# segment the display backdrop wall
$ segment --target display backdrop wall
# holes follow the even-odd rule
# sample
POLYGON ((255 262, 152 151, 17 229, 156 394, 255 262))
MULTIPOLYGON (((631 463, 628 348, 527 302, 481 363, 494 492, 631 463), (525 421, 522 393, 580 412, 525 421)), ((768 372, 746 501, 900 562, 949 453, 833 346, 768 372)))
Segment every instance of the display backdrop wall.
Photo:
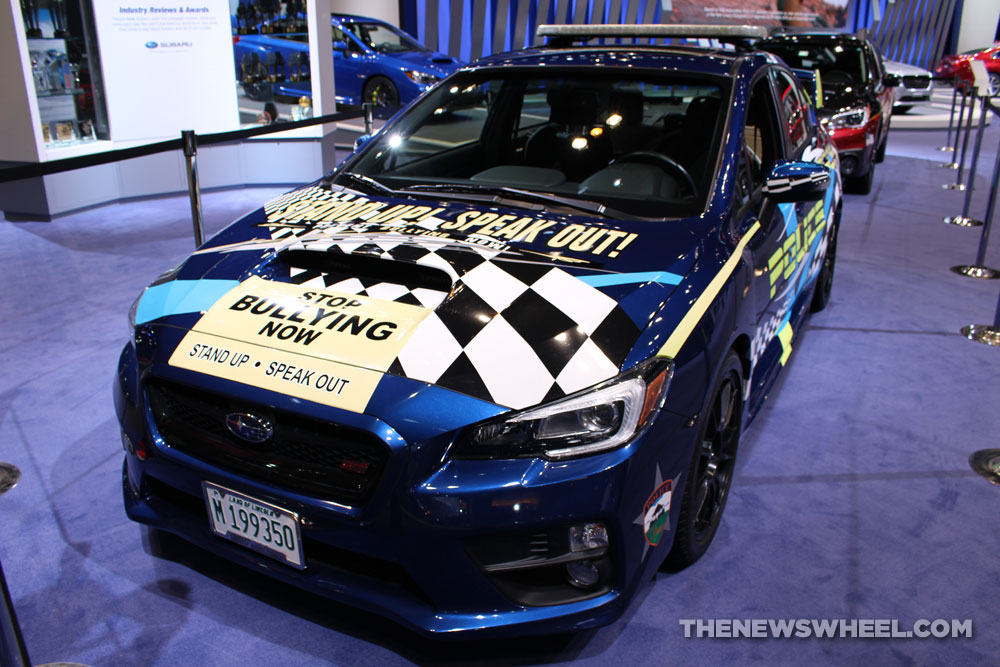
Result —
POLYGON ((117 141, 143 140, 161 137, 174 137, 187 128, 206 133, 230 130, 239 126, 234 75, 233 53, 228 0, 199 0, 188 2, 118 0, 113 2, 94 2, 94 10, 100 43, 113 137, 117 141))
POLYGON ((745 23, 793 27, 842 28, 852 32, 862 28, 869 29, 886 57, 928 67, 943 54, 958 0, 591 0, 405 0, 400 3, 401 26, 427 46, 465 60, 534 44, 537 25, 545 23, 602 24, 607 23, 745 23))

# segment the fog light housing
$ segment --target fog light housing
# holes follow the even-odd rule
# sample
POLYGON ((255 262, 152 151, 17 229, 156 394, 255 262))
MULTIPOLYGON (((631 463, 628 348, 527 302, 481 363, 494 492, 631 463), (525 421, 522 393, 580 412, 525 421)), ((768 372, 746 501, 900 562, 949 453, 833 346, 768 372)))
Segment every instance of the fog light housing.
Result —
POLYGON ((569 543, 571 552, 577 552, 600 548, 605 548, 609 545, 608 535, 606 527, 603 523, 594 522, 570 527, 569 532, 569 543))
POLYGON ((601 581, 601 574, 595 562, 591 559, 570 562, 566 566, 566 572, 569 583, 578 588, 586 590, 594 588, 601 581))

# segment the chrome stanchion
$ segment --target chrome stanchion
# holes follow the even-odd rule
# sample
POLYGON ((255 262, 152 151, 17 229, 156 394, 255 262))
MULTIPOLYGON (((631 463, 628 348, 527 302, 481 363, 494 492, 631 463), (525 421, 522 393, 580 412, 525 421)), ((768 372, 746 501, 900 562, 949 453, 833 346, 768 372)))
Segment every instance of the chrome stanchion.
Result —
POLYGON ((370 136, 373 131, 373 119, 374 105, 371 103, 363 103, 362 108, 363 108, 364 124, 364 133, 370 136))
POLYGON ((954 152, 954 148, 951 143, 952 132, 957 101, 959 90, 958 80, 956 78, 953 84, 953 96, 949 120, 946 142, 944 146, 939 147, 938 151, 947 152, 954 152))
POLYGON ((944 189, 963 191, 967 188, 962 182, 963 171, 968 145, 969 136, 971 133, 972 122, 978 94, 977 89, 973 87, 969 96, 969 107, 962 139, 962 147, 960 156, 956 164, 957 171, 955 183, 942 185, 944 189))
MULTIPOLYGON (((2 606, 0 610, 0 665, 15 667, 31 667, 31 663, 16 616, 1 564, 0 565, 0 602, 2 606)), ((7 463, 0 463, 0 495, 5 493, 16 485, 20 478, 20 472, 17 467, 7 463)))
POLYGON ((958 216, 944 218, 944 223, 964 227, 982 226, 983 222, 969 217, 975 177, 985 128, 986 115, 990 104, 988 97, 983 97, 980 112, 980 116, 968 179, 965 191, 965 195, 962 213, 958 216))
POLYGON ((197 143, 194 131, 190 130, 182 130, 183 150, 185 159, 194 234, 195 246, 200 247, 204 240, 202 207, 198 180, 197 165, 197 143))
MULTIPOLYGON (((982 279, 995 279, 1000 278, 1000 272, 994 269, 985 266, 985 257, 997 201, 998 183, 1000 179, 1000 150, 998 150, 994 168, 985 221, 977 254, 976 263, 972 265, 962 265, 951 267, 951 271, 967 277, 982 279)), ((992 104, 987 102, 987 107, 992 109, 992 104)))
POLYGON ((967 98, 967 90, 964 82, 956 79, 956 89, 961 96, 962 100, 959 110, 959 115, 958 122, 955 128, 954 139, 952 146, 952 150, 953 158, 952 162, 942 164, 941 166, 945 168, 957 169, 959 164, 953 160, 958 154, 958 147, 961 130, 964 121, 967 98))
POLYGON ((993 325, 971 325, 961 328, 962 335, 971 340, 991 346, 1000 347, 1000 298, 998 298, 998 303, 993 325))

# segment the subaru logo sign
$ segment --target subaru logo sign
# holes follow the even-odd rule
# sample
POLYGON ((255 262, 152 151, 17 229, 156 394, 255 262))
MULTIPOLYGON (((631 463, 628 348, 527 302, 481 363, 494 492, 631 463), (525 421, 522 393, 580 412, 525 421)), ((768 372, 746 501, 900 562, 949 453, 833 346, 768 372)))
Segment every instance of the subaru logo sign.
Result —
POLYGON ((253 443, 263 443, 273 435, 273 428, 268 420, 253 414, 244 412, 235 412, 226 415, 226 425, 232 433, 243 440, 253 443))
POLYGON ((154 41, 150 41, 146 43, 145 42, 145 47, 149 49, 153 49, 158 47, 158 43, 154 41))

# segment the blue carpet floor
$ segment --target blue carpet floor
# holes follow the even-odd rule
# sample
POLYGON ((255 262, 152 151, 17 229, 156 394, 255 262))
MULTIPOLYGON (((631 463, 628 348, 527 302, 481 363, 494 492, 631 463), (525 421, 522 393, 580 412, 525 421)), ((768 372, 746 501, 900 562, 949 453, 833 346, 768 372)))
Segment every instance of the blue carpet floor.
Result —
MULTIPOLYGON (((957 332, 966 324, 992 322, 1000 281, 975 281, 951 274, 948 266, 973 262, 980 234, 942 224, 941 218, 959 213, 963 195, 939 187, 955 174, 938 166, 944 132, 894 132, 871 195, 846 197, 832 303, 809 322, 770 401, 742 441, 738 471, 723 524, 708 555, 684 572, 657 575, 616 625, 575 635, 503 642, 437 643, 419 638, 384 620, 256 577, 174 539, 161 539, 124 518, 120 486, 121 448, 111 400, 111 386, 130 304, 141 288, 193 248, 187 202, 182 197, 126 203, 86 211, 48 223, 0 223, 0 460, 14 462, 24 472, 20 485, 0 499, 0 554, 33 662, 73 661, 99 665, 255 665, 532 664, 638 665, 689 664, 996 664, 1000 629, 995 592, 1000 573, 1000 490, 971 472, 966 461, 973 450, 998 446, 1000 351, 962 339, 957 332), (904 630, 919 619, 972 619, 973 639, 685 639, 680 619, 897 619, 904 630)), ((250 189, 204 195, 210 233, 279 191, 250 189)), ((1000 128, 990 131, 972 214, 982 218, 1000 128)), ((999 231, 986 263, 1000 269, 999 231)))

